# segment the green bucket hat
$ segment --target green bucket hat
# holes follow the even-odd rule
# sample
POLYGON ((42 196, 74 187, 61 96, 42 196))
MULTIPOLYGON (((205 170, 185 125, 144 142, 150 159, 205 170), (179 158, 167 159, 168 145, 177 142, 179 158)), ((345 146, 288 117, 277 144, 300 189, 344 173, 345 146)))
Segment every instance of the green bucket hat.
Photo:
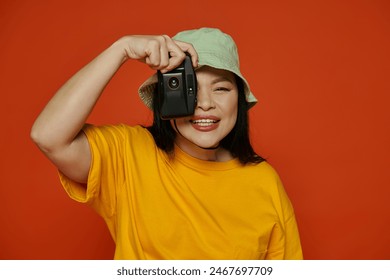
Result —
MULTIPOLYGON (((235 74, 243 80, 244 84, 245 96, 250 108, 254 106, 257 102, 257 100, 251 91, 248 83, 241 73, 239 66, 239 59, 237 47, 232 37, 215 28, 201 28, 199 29, 189 30, 180 32, 173 37, 171 37, 175 40, 190 43, 193 45, 198 54, 199 62, 198 60, 199 67, 208 66, 219 69, 227 70, 235 74)), ((138 91, 141 99, 146 106, 152 109, 153 94, 157 83, 157 74, 154 74, 149 78, 140 86, 138 91)))

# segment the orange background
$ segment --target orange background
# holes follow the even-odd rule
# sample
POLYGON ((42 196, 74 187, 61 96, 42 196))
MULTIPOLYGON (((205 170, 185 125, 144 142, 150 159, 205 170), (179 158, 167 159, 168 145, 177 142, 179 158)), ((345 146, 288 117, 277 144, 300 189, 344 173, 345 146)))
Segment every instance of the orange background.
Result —
MULTIPOLYGON (((91 209, 69 199, 60 185, 55 168, 39 151, 29 138, 29 131, 35 118, 58 88, 76 71, 123 34, 174 34, 180 30, 208 26, 220 28, 233 36, 239 47, 243 72, 260 102, 251 112, 251 131, 255 148, 278 170, 296 210, 305 258, 310 259, 390 259, 390 96, 390 2, 386 0, 353 0, 239 1, 233 4, 227 0, 211 1, 128 1, 122 0, 100 1, 95 0, 27 1, 2 0, 0 4, 0 117, 1 121, 0 192, 0 259, 112 259, 114 246, 104 223, 91 209)), ((150 124, 151 114, 141 103, 136 92, 139 85, 153 71, 136 61, 126 64, 113 79, 89 120, 97 124, 125 122, 131 124, 150 124)))

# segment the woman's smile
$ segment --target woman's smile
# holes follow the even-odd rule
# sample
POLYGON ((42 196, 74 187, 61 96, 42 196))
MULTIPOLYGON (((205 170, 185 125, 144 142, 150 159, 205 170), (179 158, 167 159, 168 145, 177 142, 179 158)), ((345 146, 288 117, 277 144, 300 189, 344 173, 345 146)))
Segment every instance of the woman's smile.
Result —
POLYGON ((218 128, 219 123, 220 119, 214 116, 197 116, 193 118, 188 121, 192 124, 193 128, 199 131, 203 131, 206 132, 211 131, 218 128))

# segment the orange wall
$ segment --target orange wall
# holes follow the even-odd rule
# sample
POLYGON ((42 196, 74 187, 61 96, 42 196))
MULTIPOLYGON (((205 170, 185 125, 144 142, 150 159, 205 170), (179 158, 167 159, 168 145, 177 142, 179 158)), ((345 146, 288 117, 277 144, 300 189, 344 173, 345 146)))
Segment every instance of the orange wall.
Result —
MULTIPOLYGON (((29 131, 34 120, 45 104, 66 79, 116 39, 125 34, 174 34, 179 30, 207 26, 218 27, 233 35, 240 48, 242 69, 260 102, 250 113, 254 146, 279 172, 296 210, 306 259, 390 259, 390 112, 390 2, 386 0, 272 1, 240 1, 233 5, 228 1, 157 1, 152 5, 147 1, 114 0, 110 1, 80 0, 42 1, 25 1, 2 0, 0 4, 0 117, 1 121, 0 194, 0 259, 111 259, 113 254, 113 244, 103 222, 91 209, 70 200, 60 186, 55 169, 29 140, 29 131)), ((130 62, 123 67, 111 82, 89 121, 100 124, 121 122, 149 124, 152 115, 141 103, 136 92, 138 86, 152 71, 138 62, 130 62)))

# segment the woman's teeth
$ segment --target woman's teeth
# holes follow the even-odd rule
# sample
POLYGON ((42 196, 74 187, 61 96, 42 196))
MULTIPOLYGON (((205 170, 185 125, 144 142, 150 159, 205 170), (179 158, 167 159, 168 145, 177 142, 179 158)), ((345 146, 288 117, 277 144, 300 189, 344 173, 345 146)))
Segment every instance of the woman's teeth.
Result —
POLYGON ((202 119, 198 120, 191 120, 191 123, 201 126, 209 126, 217 122, 216 120, 206 119, 202 119))

